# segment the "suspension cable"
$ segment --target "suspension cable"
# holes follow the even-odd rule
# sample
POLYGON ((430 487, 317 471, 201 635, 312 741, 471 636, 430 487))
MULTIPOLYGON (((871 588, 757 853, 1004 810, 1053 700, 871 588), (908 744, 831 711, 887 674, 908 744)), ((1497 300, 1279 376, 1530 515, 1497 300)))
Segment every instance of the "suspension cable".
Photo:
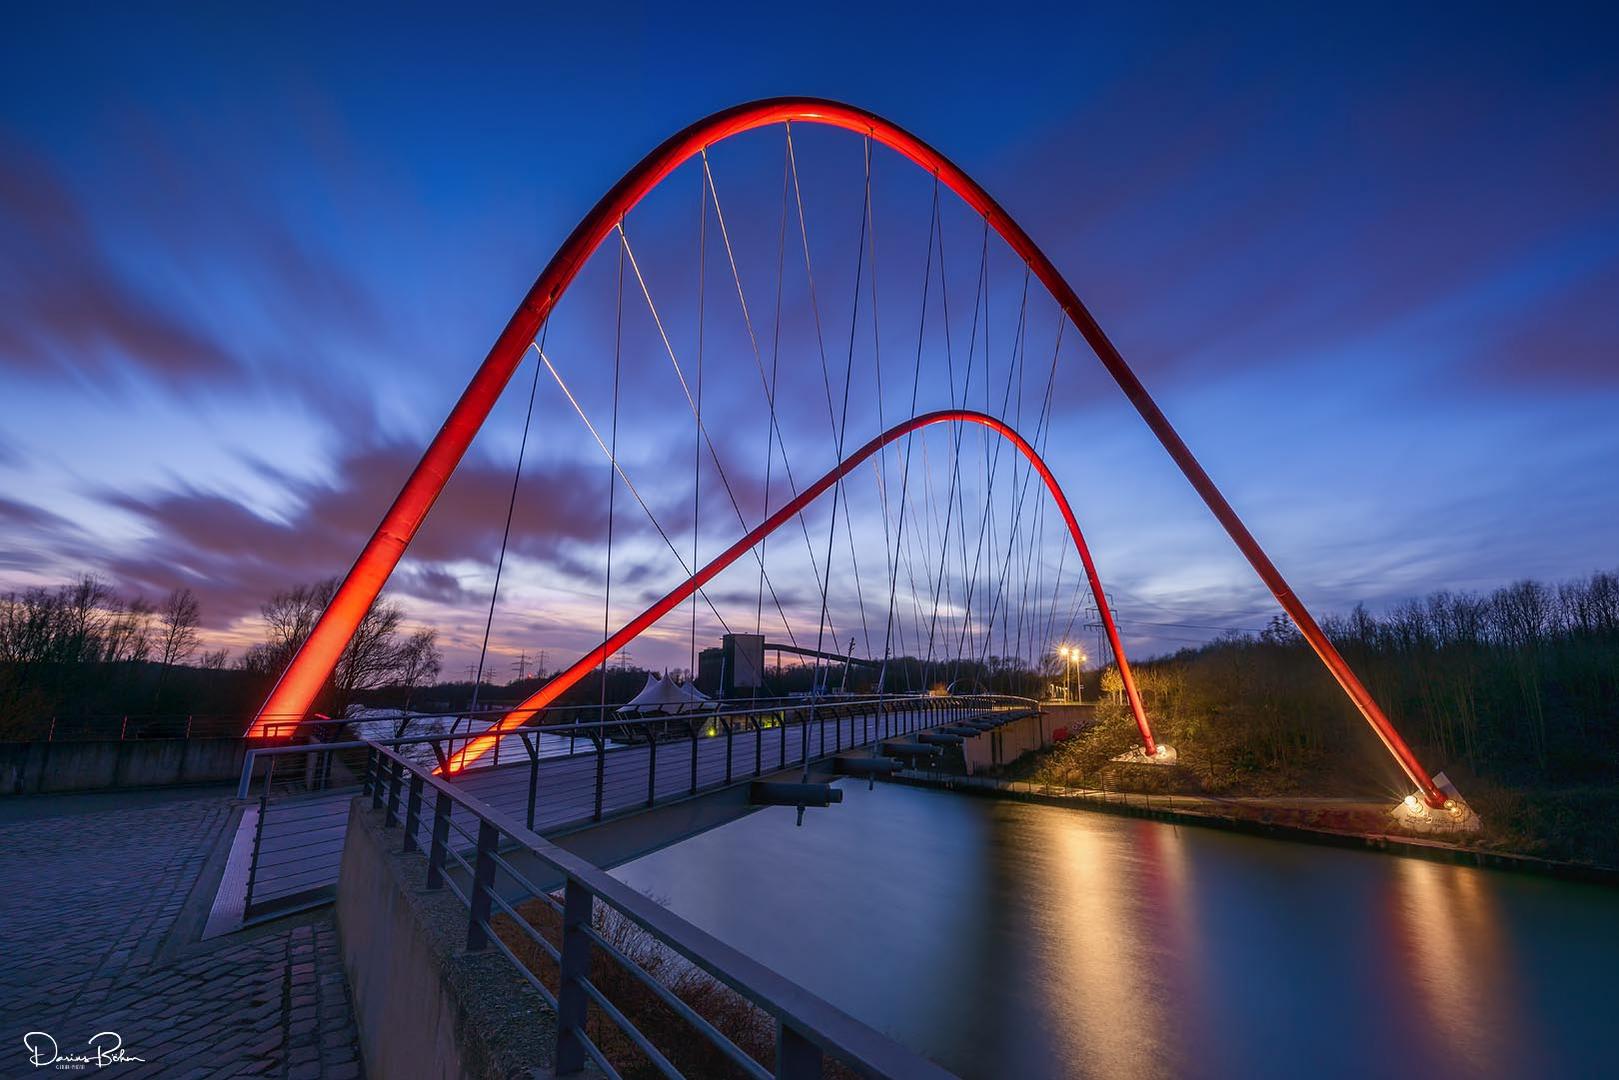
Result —
MULTIPOLYGON (((784 276, 784 261, 789 177, 786 152, 784 146, 781 205, 778 233, 778 257, 776 263, 776 284, 772 342, 772 357, 770 379, 765 389, 768 410, 766 461, 764 485, 764 510, 768 515, 776 435, 778 428, 775 406, 775 399, 779 366, 781 323, 784 276)), ((764 585, 764 572, 761 564, 756 617, 756 635, 762 636, 762 620, 764 585)), ((808 542, 807 526, 801 513, 799 520, 808 542)), ((763 541, 760 546, 760 558, 763 563, 765 552, 763 541)), ((736 275, 740 300, 741 294, 740 276, 736 275)), ((750 340, 752 337, 751 320, 749 320, 750 340)), ((813 564, 813 546, 809 553, 813 564)), ((721 216, 722 235, 725 227, 721 216)), ((727 250, 729 256, 729 242, 727 238, 727 250)))
MULTIPOLYGON (((777 283, 772 365, 767 379, 755 330, 709 159, 704 151, 701 159, 721 236, 765 399, 770 423, 767 428, 766 486, 766 515, 768 511, 769 482, 774 449, 779 448, 791 497, 795 499, 799 491, 793 472, 785 438, 780 430, 776 400, 777 375, 779 368, 782 297, 782 273, 784 258, 790 149, 790 124, 787 124, 789 154, 784 155, 782 214, 778 238, 777 283)), ((805 515, 801 512, 797 517, 818 590, 821 584, 821 571, 810 536, 805 515)), ((761 564, 759 618, 762 623, 762 591, 766 581, 763 564, 763 546, 757 555, 761 564)))
MULTIPOLYGON (((611 631, 610 612, 610 600, 617 478, 617 442, 620 396, 620 378, 621 370, 624 254, 621 249, 617 262, 615 294, 615 326, 610 443, 608 447, 609 467, 609 493, 605 566, 603 641, 608 640, 611 631)), ((607 687, 610 656, 604 651, 602 658, 599 719, 605 721, 607 687)), ((621 234, 623 223, 621 218, 618 224, 621 234)))
MULTIPOLYGON (((699 415, 688 383, 674 351, 660 314, 650 295, 649 289, 621 221, 618 228, 622 248, 636 277, 663 344, 697 423, 697 427, 739 522, 745 531, 751 532, 714 443, 699 415)), ((768 589, 785 621, 786 616, 762 559, 756 550, 752 553, 759 564, 768 589)), ((796 645, 790 626, 787 626, 789 638, 796 645)))
MULTIPOLYGON (((549 354, 541 353, 540 358, 575 412, 607 459, 626 489, 635 500, 676 559, 682 571, 689 577, 693 572, 650 506, 642 496, 620 462, 607 445, 550 358, 549 354)), ((703 596, 711 611, 724 627, 724 619, 707 596, 706 590, 700 588, 697 594, 703 596)), ((725 632, 731 632, 727 626, 725 632)))
MULTIPOLYGON (((867 225, 867 207, 863 203, 860 224, 860 232, 857 248, 857 260, 844 387, 841 425, 834 422, 836 464, 840 475, 834 487, 827 542, 827 573, 823 583, 814 678, 819 679, 822 665, 828 610, 828 593, 831 581, 832 551, 836 531, 839 503, 843 488, 841 474, 844 447, 843 436, 847 430, 847 414, 860 303, 860 289, 865 260, 865 240, 867 225)), ((869 193, 870 173, 870 149, 868 137, 865 156, 865 184, 869 193)), ((805 735, 804 776, 807 781, 809 773, 806 726, 805 735)), ((812 722, 820 693, 811 696, 811 718, 812 722)), ((853 569, 858 584, 858 565, 853 569)), ((807 236, 806 231, 806 263, 808 259, 807 236)), ((802 213, 802 199, 798 204, 802 213)))
MULTIPOLYGON (((704 169, 702 173, 699 206, 699 250, 698 254, 697 307, 696 388, 694 411, 692 566, 700 565, 699 542, 701 525, 702 399, 704 364, 704 348, 706 261, 708 178, 706 147, 703 152, 704 169)), ((694 594, 691 602, 689 681, 695 680, 697 669, 697 600, 694 594)))
MULTIPOLYGON (((530 429, 539 378, 539 366, 536 365, 518 454, 495 574, 475 679, 469 703, 469 713, 475 713, 484 669, 503 567, 509 539, 523 462, 526 452, 526 444, 530 429)), ((549 327, 549 318, 540 330, 542 346, 549 327)))

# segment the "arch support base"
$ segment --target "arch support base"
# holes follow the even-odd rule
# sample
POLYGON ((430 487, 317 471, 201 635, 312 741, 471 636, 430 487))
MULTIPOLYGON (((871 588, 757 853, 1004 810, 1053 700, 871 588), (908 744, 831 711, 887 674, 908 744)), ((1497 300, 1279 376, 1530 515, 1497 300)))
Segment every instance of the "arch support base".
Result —
POLYGON ((1156 742, 1152 753, 1147 752, 1144 747, 1134 747, 1130 751, 1113 757, 1112 761, 1125 764, 1172 765, 1178 763, 1178 752, 1172 747, 1161 742, 1156 742))
POLYGON ((1441 772, 1434 777, 1435 786, 1445 796, 1442 807, 1435 807, 1419 792, 1407 796, 1393 807, 1390 813, 1396 824, 1405 830, 1431 835, 1446 835, 1464 833, 1476 833, 1482 830, 1482 822, 1478 814, 1462 797, 1445 773, 1441 772))

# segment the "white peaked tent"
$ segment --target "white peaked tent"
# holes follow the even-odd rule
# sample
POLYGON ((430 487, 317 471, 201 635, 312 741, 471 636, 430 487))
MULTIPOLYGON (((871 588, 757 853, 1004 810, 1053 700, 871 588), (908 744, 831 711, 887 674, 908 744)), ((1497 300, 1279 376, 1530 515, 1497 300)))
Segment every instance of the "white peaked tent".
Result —
POLYGON ((678 684, 677 689, 685 701, 698 708, 711 703, 712 699, 697 689, 691 681, 682 684, 678 684))
POLYGON ((690 700, 673 680, 667 680, 654 673, 649 675, 646 685, 633 699, 618 709, 618 713, 633 714, 660 712, 670 714, 681 712, 690 705, 690 700))

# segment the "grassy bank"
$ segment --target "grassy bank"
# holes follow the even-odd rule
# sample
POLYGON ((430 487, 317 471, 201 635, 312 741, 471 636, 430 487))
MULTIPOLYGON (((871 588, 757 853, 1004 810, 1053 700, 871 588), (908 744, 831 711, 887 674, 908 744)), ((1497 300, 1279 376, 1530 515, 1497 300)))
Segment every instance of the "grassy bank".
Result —
MULTIPOLYGON (((1355 757, 1346 764, 1325 751, 1276 759, 1234 739, 1211 723, 1189 723, 1166 711, 1153 711, 1155 733, 1179 752, 1174 766, 1124 764, 1112 759, 1140 744, 1135 725, 1124 705, 1100 705, 1096 722, 1046 751, 1025 756, 1001 773, 1004 778, 1057 786, 1147 794, 1276 799, 1281 803, 1264 807, 1224 804, 1219 811, 1230 816, 1366 834, 1404 832, 1385 811, 1285 804, 1289 796, 1304 799, 1326 796, 1364 799, 1378 806, 1392 807, 1406 789, 1355 757)), ((1516 854, 1606 866, 1619 866, 1619 787, 1606 784, 1506 784, 1464 770, 1454 779, 1483 822, 1483 830, 1464 839, 1469 845, 1516 854)))

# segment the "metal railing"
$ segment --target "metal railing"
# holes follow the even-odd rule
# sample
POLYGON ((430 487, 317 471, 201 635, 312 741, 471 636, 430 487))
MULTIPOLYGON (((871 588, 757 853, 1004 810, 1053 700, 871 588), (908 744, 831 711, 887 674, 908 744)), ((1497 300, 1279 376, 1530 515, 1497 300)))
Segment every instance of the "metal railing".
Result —
MULTIPOLYGON (((152 739, 241 738, 259 714, 238 712, 130 713, 19 714, 5 717, 0 738, 6 741, 118 741, 152 739)), ((375 716, 292 716, 264 718, 268 726, 267 740, 283 739, 360 725, 403 724, 402 736, 425 726, 465 736, 478 733, 516 704, 487 702, 478 711, 460 710, 420 711, 374 706, 375 716)), ((618 706, 589 705, 549 706, 534 717, 530 726, 578 725, 598 721, 607 725, 652 720, 677 721, 744 710, 803 708, 817 701, 821 707, 874 698, 788 696, 694 702, 682 707, 682 712, 653 717, 618 716, 618 706)), ((885 695, 890 700, 912 695, 885 695)))
MULTIPOLYGON (((242 738, 256 714, 234 713, 129 713, 8 716, 0 730, 0 740, 21 742, 122 741, 167 739, 242 738)), ((359 723, 380 722, 372 719, 334 718, 319 716, 313 718, 290 717, 271 721, 274 731, 270 738, 288 738, 359 723)), ((411 720, 466 716, 464 712, 438 714, 412 713, 411 720)))
POLYGON ((159 739, 239 738, 245 729, 245 722, 236 714, 130 714, 122 714, 13 716, 6 720, 0 740, 22 742, 121 741, 159 739))
MULTIPOLYGON (((525 727, 503 737, 476 765, 452 777, 456 785, 517 818, 532 832, 556 833, 702 794, 989 710, 1027 707, 1032 703, 1012 698, 889 697, 818 702, 736 712, 525 727)), ((250 894, 243 903, 247 921, 329 899, 337 879, 349 799, 359 790, 366 754, 384 748, 429 771, 441 768, 464 744, 485 734, 479 729, 360 741, 254 747, 246 755, 237 794, 244 801, 257 795, 258 811, 250 841, 250 894)))
POLYGON ((748 1077, 819 1080, 827 1056, 867 1076, 941 1078, 951 1075, 691 924, 591 864, 543 839, 520 822, 389 747, 378 745, 371 754, 366 786, 374 809, 383 811, 385 829, 401 829, 401 852, 418 852, 427 860, 427 889, 450 891, 467 910, 466 950, 476 953, 495 946, 556 1014, 555 1070, 559 1076, 579 1073, 589 1060, 612 1078, 620 1071, 586 1031, 592 1007, 666 1078, 685 1075, 592 976, 592 957, 605 956, 674 1013, 699 1037, 748 1077), (775 1027, 774 1070, 767 1069, 605 936, 594 923, 599 908, 628 921, 769 1016, 775 1027), (508 918, 510 927, 556 966, 555 990, 503 940, 493 924, 495 909, 508 918), (497 875, 560 919, 560 941, 555 943, 496 887, 497 875), (541 889, 501 851, 508 843, 565 881, 560 890, 541 889))

